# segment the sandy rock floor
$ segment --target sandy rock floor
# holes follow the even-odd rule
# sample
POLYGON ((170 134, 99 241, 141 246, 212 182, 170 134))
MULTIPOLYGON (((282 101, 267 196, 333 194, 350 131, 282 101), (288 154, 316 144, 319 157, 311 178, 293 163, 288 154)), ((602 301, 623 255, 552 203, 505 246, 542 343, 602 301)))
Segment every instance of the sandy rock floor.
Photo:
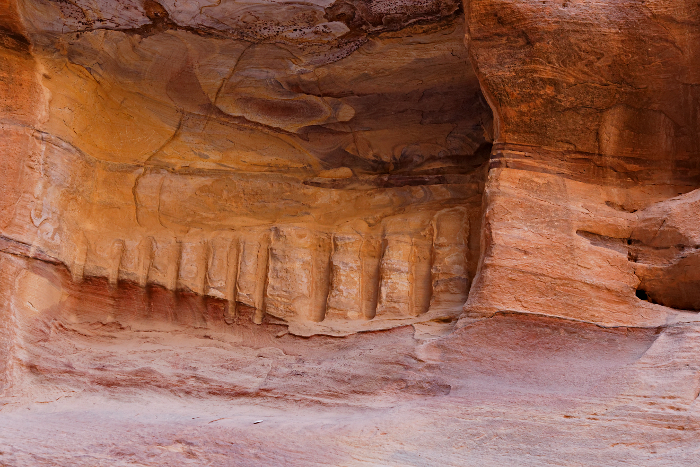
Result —
POLYGON ((499 315, 491 319, 475 321, 440 338, 419 339, 412 326, 344 338, 279 336, 277 325, 243 328, 236 343, 217 333, 205 337, 164 331, 145 336, 119 330, 80 332, 81 325, 55 332, 43 345, 43 358, 25 371, 0 410, 0 464, 16 466, 67 465, 77 466, 288 465, 380 465, 403 466, 438 465, 587 465, 698 465, 700 417, 697 400, 699 364, 692 362, 700 327, 682 323, 663 329, 606 329, 587 324, 523 315, 499 315), (54 359, 50 350, 70 347, 76 351, 54 359))

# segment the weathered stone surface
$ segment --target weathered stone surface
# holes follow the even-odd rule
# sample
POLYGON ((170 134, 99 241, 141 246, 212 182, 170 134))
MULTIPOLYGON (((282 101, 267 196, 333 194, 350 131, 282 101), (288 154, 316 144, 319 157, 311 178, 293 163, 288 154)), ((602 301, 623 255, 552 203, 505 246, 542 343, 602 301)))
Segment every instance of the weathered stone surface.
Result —
MULTIPOLYGON (((44 113, 22 128, 8 127, 9 145, 22 150, 18 157, 6 158, 8 195, 3 212, 7 220, 2 233, 66 264, 76 279, 92 276, 150 284, 222 298, 226 277, 235 277, 229 299, 290 321, 323 322, 329 301, 336 301, 341 273, 331 274, 331 240, 344 232, 356 231, 364 244, 378 244, 380 251, 362 249, 362 306, 351 307, 331 326, 342 333, 342 321, 374 319, 377 306, 392 308, 392 315, 409 318, 427 313, 434 295, 429 275, 432 264, 431 218, 443 209, 461 205, 477 226, 483 187, 483 165, 490 146, 491 116, 462 42, 464 30, 461 6, 455 2, 424 2, 394 6, 378 4, 201 3, 113 2, 83 4, 42 1, 17 4, 32 48, 21 71, 32 74, 44 93, 15 99, 44 107, 44 113), (395 276, 370 265, 377 260, 389 268, 393 248, 387 248, 397 226, 412 246, 402 267, 407 274, 395 276), (245 240, 233 264, 212 248, 234 236, 245 240), (325 240, 325 247, 280 234, 298 228, 325 240), (406 289, 404 294, 389 293, 388 289, 406 289)), ((464 278, 476 271, 479 232, 473 229, 455 243, 468 249, 464 278)), ((438 313, 444 317, 460 313, 457 299, 438 313)))
POLYGON ((693 465, 697 457, 700 281, 700 8, 696 0, 615 1, 577 0, 273 0, 0 0, 0 465, 555 465, 693 465))
MULTIPOLYGON (((494 113, 495 142, 486 189, 481 265, 465 308, 473 316, 508 310, 542 313, 612 325, 656 325, 665 323, 675 311, 638 300, 638 267, 625 247, 637 223, 637 211, 700 187, 699 91, 697 39, 700 27, 697 2, 637 2, 551 1, 539 2, 472 0, 467 2, 467 39, 475 69, 494 113)), ((699 288, 697 281, 684 287, 699 288)))
POLYGON ((673 308, 700 311, 700 224, 700 190, 696 190, 685 195, 655 204, 638 213, 639 220, 630 238, 630 255, 637 265, 636 272, 641 281, 637 289, 638 297, 673 308))
POLYGON ((12 293, 11 305, 3 307, 3 332, 11 322, 16 353, 7 372, 13 375, 0 412, 0 460, 11 465, 101 465, 138 462, 148 465, 196 465, 207 462, 236 466, 283 462, 294 465, 356 464, 363 465, 421 463, 448 465, 517 463, 534 457, 533 465, 557 464, 563 450, 579 463, 598 465, 638 462, 644 465, 692 465, 697 454, 698 416, 697 323, 681 323, 661 328, 603 328, 590 324, 533 316, 500 314, 489 320, 477 320, 436 340, 417 337, 431 326, 358 334, 339 339, 319 335, 306 340, 283 332, 285 327, 267 322, 255 327, 244 310, 232 326, 222 318, 226 301, 184 293, 176 295, 156 285, 145 289, 123 282, 115 288, 99 277, 76 283, 65 268, 2 253, 0 284, 12 293), (274 438, 274 445, 260 446, 260 438, 274 438))

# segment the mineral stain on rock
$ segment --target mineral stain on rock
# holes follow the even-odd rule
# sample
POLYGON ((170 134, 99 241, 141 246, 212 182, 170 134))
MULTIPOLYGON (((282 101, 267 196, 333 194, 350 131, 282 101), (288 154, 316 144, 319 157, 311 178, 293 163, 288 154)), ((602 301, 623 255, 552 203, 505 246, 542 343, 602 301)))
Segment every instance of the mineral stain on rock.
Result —
POLYGON ((4 0, 0 12, 0 465, 555 465, 567 459, 581 465, 693 465, 697 456, 699 374, 700 229, 700 6, 694 1, 351 0, 277 1, 74 0, 4 0))

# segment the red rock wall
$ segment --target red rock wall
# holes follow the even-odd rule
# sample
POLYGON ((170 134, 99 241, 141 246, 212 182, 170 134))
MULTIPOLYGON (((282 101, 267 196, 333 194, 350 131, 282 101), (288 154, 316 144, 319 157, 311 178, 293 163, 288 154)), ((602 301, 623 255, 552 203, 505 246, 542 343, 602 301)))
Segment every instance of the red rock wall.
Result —
POLYGON ((465 309, 473 315, 489 314, 499 310, 513 310, 562 316, 608 324, 649 324, 665 322, 668 310, 636 298, 642 267, 628 257, 627 244, 638 218, 636 211, 700 187, 700 5, 693 1, 557 1, 471 0, 465 3, 468 27, 466 39, 474 67, 495 115, 496 136, 486 191, 481 266, 465 309))
POLYGON ((700 260, 700 3, 689 0, 467 0, 462 8, 457 0, 218 1, 210 0, 0 0, 0 465, 375 465, 522 465, 528 463, 598 465, 693 465, 697 460, 699 424, 700 260))
MULTIPOLYGON (((21 22, 14 0, 3 0, 0 5, 0 228, 4 229, 12 220, 22 200, 27 169, 36 159, 38 148, 31 129, 44 117, 46 110, 46 99, 40 83, 35 60, 31 53, 31 46, 21 22)), ((0 392, 10 383, 12 369, 12 355, 15 350, 16 318, 13 312, 13 297, 7 283, 8 278, 4 276, 0 302, 0 392)))
MULTIPOLYGON (((316 92, 302 79, 309 71, 292 72, 293 56, 268 44, 264 24, 246 23, 255 46, 242 46, 241 30, 217 26, 204 16, 151 2, 135 9, 117 3, 95 6, 99 24, 66 4, 38 3, 4 4, 2 20, 2 168, 1 227, 12 248, 61 260, 78 282, 86 275, 186 290, 250 306, 281 319, 313 322, 402 317, 407 320, 463 300, 476 273, 465 309, 470 316, 487 316, 500 311, 519 311, 571 318, 606 325, 660 325, 681 309, 700 309, 696 294, 677 291, 697 286, 695 236, 682 234, 674 244, 648 232, 675 209, 685 212, 674 231, 683 231, 694 217, 694 195, 669 201, 700 186, 700 93, 698 4, 694 2, 630 2, 473 0, 465 3, 467 49, 472 67, 451 76, 445 67, 424 73, 438 84, 404 81, 409 102, 433 99, 413 128, 388 80, 367 81, 365 67, 381 66, 383 76, 423 76, 419 62, 436 63, 440 54, 412 36, 447 49, 461 25, 454 22, 460 8, 453 3, 396 10, 345 1, 323 10, 313 6, 313 22, 330 27, 311 49, 288 29, 299 20, 296 10, 279 15, 275 37, 302 54, 317 83, 316 92), (439 91, 439 86, 476 86, 476 78, 494 114, 493 129, 478 98, 463 98, 464 121, 439 91), (479 156, 494 138, 481 214, 478 203, 483 189, 479 156), (179 40, 189 47, 187 63, 160 63, 179 40), (226 74, 212 65, 215 54, 235 59, 226 74), (459 151, 472 151, 468 170, 452 162, 459 151), (386 65, 364 59, 376 49, 393 58, 386 65), (449 121, 463 132, 459 148, 452 132, 443 134, 449 121), (381 37, 358 53, 346 40, 357 38, 359 46, 381 37), (356 131, 348 122, 357 122, 378 127, 356 131), (238 132, 235 140, 219 141, 227 131, 238 132), (248 146, 242 154, 235 144, 245 140, 248 146), (271 89, 269 75, 284 89, 271 89), (168 73, 153 73, 150 62, 168 73)), ((235 9, 224 12, 245 22, 245 12, 235 9)))

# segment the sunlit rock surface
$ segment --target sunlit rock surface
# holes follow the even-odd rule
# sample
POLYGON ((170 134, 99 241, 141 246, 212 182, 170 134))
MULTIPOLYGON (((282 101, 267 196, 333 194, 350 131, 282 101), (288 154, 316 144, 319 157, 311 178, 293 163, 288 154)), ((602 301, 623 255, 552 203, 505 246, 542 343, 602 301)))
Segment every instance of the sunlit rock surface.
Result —
POLYGON ((17 4, 32 48, 23 71, 36 83, 35 95, 24 97, 42 113, 22 127, 8 122, 8 130, 21 132, 26 148, 13 161, 8 177, 16 185, 4 211, 4 235, 65 263, 77 281, 86 276, 107 277, 113 285, 123 280, 215 297, 258 309, 259 320, 266 314, 292 322, 323 322, 330 304, 329 324, 306 331, 344 332, 372 327, 371 318, 417 317, 432 310, 431 318, 456 316, 467 295, 469 278, 476 272, 483 181, 492 138, 492 118, 463 44, 464 18, 459 3, 441 2, 400 5, 329 3, 299 5, 285 2, 159 3, 108 2, 93 4, 30 1, 17 4), (454 229, 459 235, 442 236, 435 245, 436 231, 454 229), (341 252, 351 235, 352 250, 341 252), (339 304, 342 296, 352 297, 352 303, 339 304))
MULTIPOLYGON (((501 310, 523 311, 590 321, 606 325, 658 325, 666 323, 675 312, 657 303, 686 308, 681 302, 641 301, 636 293, 647 272, 627 251, 640 222, 646 226, 648 209, 659 212, 653 205, 700 188, 700 48, 700 6, 694 1, 633 2, 476 0, 467 2, 468 40, 473 63, 495 115, 495 138, 485 195, 481 266, 465 309, 472 316, 485 316, 501 310)), ((689 237, 678 242, 689 249, 696 246, 689 237)), ((697 281, 676 288, 700 288, 697 281)), ((674 273, 669 270, 664 279, 671 281, 674 273)))
POLYGON ((315 0, 308 2, 248 0, 0 0, 0 465, 106 465, 694 465, 698 456, 700 303, 700 6, 691 0, 597 2, 592 0, 315 0))

